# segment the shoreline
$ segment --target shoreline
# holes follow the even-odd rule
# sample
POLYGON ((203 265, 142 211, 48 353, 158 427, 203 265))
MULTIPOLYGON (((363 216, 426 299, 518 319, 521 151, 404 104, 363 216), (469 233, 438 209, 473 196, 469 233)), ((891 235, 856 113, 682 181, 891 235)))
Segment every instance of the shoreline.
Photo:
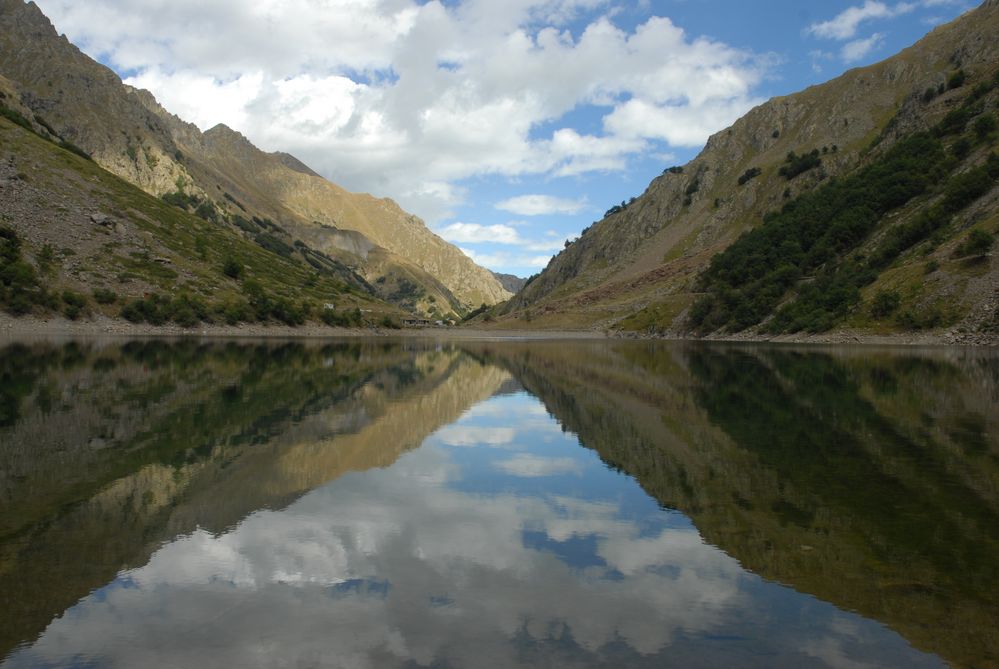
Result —
POLYGON ((159 326, 100 316, 72 321, 60 316, 45 318, 34 316, 15 317, 0 311, 0 341, 13 341, 30 338, 112 338, 116 339, 158 337, 171 338, 254 339, 333 339, 356 338, 418 338, 460 340, 543 340, 566 339, 592 340, 607 339, 607 335, 600 331, 581 331, 488 330, 456 327, 446 328, 441 327, 392 329, 376 327, 362 328, 344 328, 311 323, 296 327, 274 324, 245 324, 235 325, 202 323, 196 326, 187 328, 171 323, 159 326))
POLYGON ((312 323, 296 327, 272 324, 242 324, 233 326, 222 324, 203 324, 188 328, 172 324, 157 326, 100 316, 85 320, 71 321, 62 317, 13 316, 0 312, 0 341, 12 341, 35 337, 54 338, 144 338, 148 337, 238 339, 332 339, 377 337, 382 338, 415 338, 455 340, 615 340, 822 345, 900 346, 958 346, 999 347, 999 333, 911 332, 892 334, 871 334, 845 330, 821 334, 801 334, 772 336, 753 334, 724 335, 695 338, 678 335, 652 335, 594 330, 517 330, 452 327, 448 328, 390 329, 374 327, 366 328, 341 328, 312 323))
POLYGON ((629 333, 615 333, 612 337, 624 339, 641 340, 759 344, 803 345, 880 346, 926 347, 931 346, 999 347, 999 333, 919 332, 906 332, 890 334, 875 334, 845 330, 818 334, 794 334, 782 335, 740 334, 714 335, 705 337, 695 338, 672 334, 646 336, 629 333))

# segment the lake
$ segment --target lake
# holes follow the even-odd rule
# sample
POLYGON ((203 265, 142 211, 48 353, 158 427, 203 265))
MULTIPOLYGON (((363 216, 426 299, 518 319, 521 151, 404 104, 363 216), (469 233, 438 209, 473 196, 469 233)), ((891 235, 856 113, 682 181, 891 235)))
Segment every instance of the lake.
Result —
POLYGON ((808 348, 613 341, 437 341, 229 342, 144 340, 22 343, 0 347, 0 667, 997 667, 999 653, 999 352, 967 349, 808 348))

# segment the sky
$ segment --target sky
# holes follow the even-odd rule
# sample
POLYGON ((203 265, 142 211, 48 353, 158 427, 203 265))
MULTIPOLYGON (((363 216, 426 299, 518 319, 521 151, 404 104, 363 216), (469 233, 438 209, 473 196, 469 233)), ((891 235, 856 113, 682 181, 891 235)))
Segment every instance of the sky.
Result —
POLYGON ((888 57, 975 5, 971 0, 765 0, 639 0, 618 2, 603 0, 267 0, 35 0, 57 28, 86 53, 115 70, 129 84, 150 90, 168 110, 206 130, 221 122, 241 132, 263 150, 290 152, 327 178, 347 189, 392 198, 482 265, 526 277, 543 269, 552 255, 615 204, 641 194, 657 174, 693 159, 709 137, 772 96, 788 94, 888 57))

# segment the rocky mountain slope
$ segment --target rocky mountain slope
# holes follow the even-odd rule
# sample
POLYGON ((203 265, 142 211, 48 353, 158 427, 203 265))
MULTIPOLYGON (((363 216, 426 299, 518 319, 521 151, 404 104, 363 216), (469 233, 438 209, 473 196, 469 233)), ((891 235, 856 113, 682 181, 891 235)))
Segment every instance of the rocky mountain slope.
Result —
POLYGON ((526 285, 527 279, 516 276, 516 275, 493 272, 493 274, 505 289, 514 294, 520 291, 526 285))
POLYGON ((500 325, 543 327, 611 327, 642 332, 709 335, 713 333, 815 331, 843 326, 880 333, 931 327, 984 331, 997 326, 999 263, 988 251, 999 225, 999 191, 996 187, 996 112, 999 97, 999 2, 991 0, 891 58, 790 96, 773 98, 709 139, 703 151, 688 164, 669 168, 630 204, 613 207, 510 302, 491 314, 500 325), (884 173, 904 165, 906 184, 891 183, 884 173), (838 304, 817 305, 822 295, 842 291, 838 304), (875 202, 874 194, 896 186, 903 191, 875 202), (839 202, 871 211, 845 213, 839 202), (770 272, 785 265, 790 267, 779 277, 770 272), (745 240, 722 258, 737 240, 745 240))
POLYGON ((491 304, 511 296, 493 276, 454 247, 432 233, 419 218, 406 213, 391 200, 350 193, 324 179, 292 156, 260 151, 244 137, 221 124, 205 133, 164 110, 149 93, 125 86, 114 72, 89 58, 58 33, 35 5, 18 0, 0 0, 0 69, 34 120, 65 141, 82 148, 101 166, 155 196, 167 196, 171 203, 238 231, 266 247, 274 236, 289 247, 299 242, 348 264, 377 289, 381 296, 416 312, 445 315, 484 303, 491 304))
POLYGON ((99 315, 158 325, 171 321, 188 328, 202 323, 281 322, 292 326, 319 319, 331 325, 397 324, 406 313, 378 299, 372 286, 345 264, 308 247, 285 244, 270 227, 253 240, 227 226, 184 211, 142 191, 97 165, 78 147, 51 134, 21 102, 6 80, 0 80, 0 309, 15 314, 60 312, 72 319, 99 315))

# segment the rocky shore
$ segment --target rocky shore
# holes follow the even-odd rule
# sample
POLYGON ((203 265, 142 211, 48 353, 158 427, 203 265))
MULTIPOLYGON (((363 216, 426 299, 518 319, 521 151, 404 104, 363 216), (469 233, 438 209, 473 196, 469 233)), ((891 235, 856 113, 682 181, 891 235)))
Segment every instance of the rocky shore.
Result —
MULTIPOLYGON (((409 328, 400 330, 381 328, 341 328, 312 323, 296 327, 273 324, 202 324, 187 328, 172 324, 156 326, 100 316, 73 321, 60 317, 41 318, 33 316, 14 317, 0 312, 0 340, 24 339, 38 336, 63 338, 84 337, 115 337, 292 338, 416 337, 438 339, 627 339, 684 341, 692 338, 674 334, 648 334, 593 330, 518 330, 453 327, 409 328)), ((773 336, 741 333, 706 337, 698 341, 792 344, 845 345, 958 346, 999 347, 999 333, 946 331, 879 334, 840 330, 819 334, 802 334, 773 336)))

